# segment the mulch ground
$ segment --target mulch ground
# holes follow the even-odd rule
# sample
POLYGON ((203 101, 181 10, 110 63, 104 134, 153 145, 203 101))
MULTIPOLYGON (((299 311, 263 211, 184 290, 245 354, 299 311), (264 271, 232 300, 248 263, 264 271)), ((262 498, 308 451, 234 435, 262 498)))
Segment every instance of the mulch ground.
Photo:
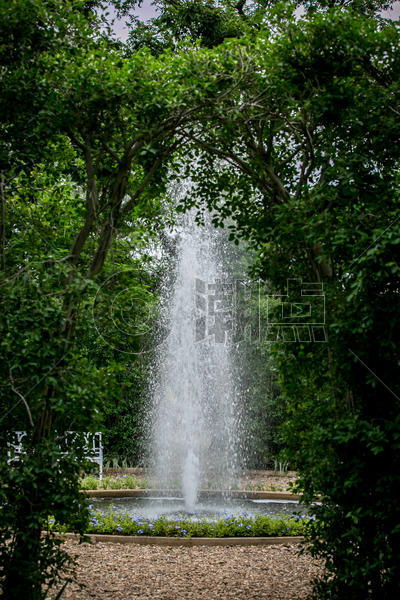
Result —
POLYGON ((321 564, 307 555, 299 555, 299 545, 240 547, 165 547, 98 543, 80 545, 74 541, 66 541, 65 546, 69 554, 78 556, 77 583, 69 584, 61 598, 68 600, 125 600, 142 599, 167 600, 229 600, 233 599, 254 600, 305 600, 312 589, 311 580, 321 573, 321 564), (80 589, 78 584, 84 584, 85 588, 80 589))

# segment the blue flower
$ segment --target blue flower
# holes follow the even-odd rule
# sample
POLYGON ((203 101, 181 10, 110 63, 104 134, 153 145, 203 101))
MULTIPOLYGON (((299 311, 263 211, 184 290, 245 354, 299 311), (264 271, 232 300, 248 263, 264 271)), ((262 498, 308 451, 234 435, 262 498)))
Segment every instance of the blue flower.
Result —
POLYGON ((119 526, 118 524, 117 529, 118 533, 119 532, 123 530, 123 529, 120 524, 119 526))
POLYGON ((139 529, 138 532, 139 534, 143 534, 145 532, 141 529, 139 529))
POLYGON ((251 529, 251 525, 247 525, 246 528, 247 530, 251 529))
POLYGON ((94 508, 93 504, 90 504, 89 507, 90 510, 94 508))
POLYGON ((182 528, 181 532, 184 536, 185 535, 187 534, 187 530, 183 529, 182 528))
POLYGON ((151 524, 149 524, 149 528, 152 530, 153 529, 153 525, 151 524))

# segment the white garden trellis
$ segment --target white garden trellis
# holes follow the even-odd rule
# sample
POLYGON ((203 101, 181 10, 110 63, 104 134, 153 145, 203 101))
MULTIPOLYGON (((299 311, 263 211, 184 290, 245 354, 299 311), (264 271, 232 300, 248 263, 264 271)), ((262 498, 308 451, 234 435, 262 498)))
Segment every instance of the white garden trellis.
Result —
MULTIPOLYGON (((84 432, 83 434, 85 442, 85 458, 90 461, 99 465, 99 479, 102 480, 103 474, 103 457, 102 432, 91 433, 89 432, 84 432)), ((13 443, 9 443, 10 448, 8 452, 9 463, 13 460, 18 460, 18 455, 24 454, 23 443, 22 441, 27 432, 25 431, 15 431, 14 434, 17 440, 13 443)), ((72 431, 65 432, 64 442, 66 446, 70 445, 71 443, 78 434, 72 431)))

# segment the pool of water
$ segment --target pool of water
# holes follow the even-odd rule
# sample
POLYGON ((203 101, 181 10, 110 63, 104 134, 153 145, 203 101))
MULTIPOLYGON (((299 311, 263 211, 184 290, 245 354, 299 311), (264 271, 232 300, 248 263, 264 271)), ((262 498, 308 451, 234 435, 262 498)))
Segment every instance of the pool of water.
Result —
POLYGON ((307 515, 307 508, 293 500, 271 500, 231 499, 227 500, 219 499, 205 499, 198 502, 194 511, 186 512, 183 498, 177 497, 161 497, 133 498, 125 497, 123 498, 91 498, 90 501, 94 508, 106 511, 111 508, 120 513, 127 513, 147 519, 154 519, 161 515, 172 519, 183 516, 189 520, 211 519, 226 515, 237 516, 245 514, 252 516, 259 514, 277 517, 285 515, 307 515))

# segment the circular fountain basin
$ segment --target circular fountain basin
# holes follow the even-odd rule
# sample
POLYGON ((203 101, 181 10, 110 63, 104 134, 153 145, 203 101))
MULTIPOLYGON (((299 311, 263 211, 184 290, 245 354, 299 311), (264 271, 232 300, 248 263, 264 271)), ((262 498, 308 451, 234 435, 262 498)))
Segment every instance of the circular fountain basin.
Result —
POLYGON ((259 514, 274 517, 288 516, 302 514, 307 514, 307 509, 296 500, 246 499, 231 499, 225 500, 221 498, 219 501, 215 499, 201 499, 197 502, 194 510, 186 510, 183 497, 150 497, 144 498, 134 498, 130 497, 116 498, 91 498, 90 501, 95 509, 106 511, 112 509, 117 512, 126 513, 148 519, 155 519, 161 515, 172 519, 177 517, 195 521, 196 520, 212 519, 228 515, 238 517, 244 514, 250 517, 254 517, 259 514))

